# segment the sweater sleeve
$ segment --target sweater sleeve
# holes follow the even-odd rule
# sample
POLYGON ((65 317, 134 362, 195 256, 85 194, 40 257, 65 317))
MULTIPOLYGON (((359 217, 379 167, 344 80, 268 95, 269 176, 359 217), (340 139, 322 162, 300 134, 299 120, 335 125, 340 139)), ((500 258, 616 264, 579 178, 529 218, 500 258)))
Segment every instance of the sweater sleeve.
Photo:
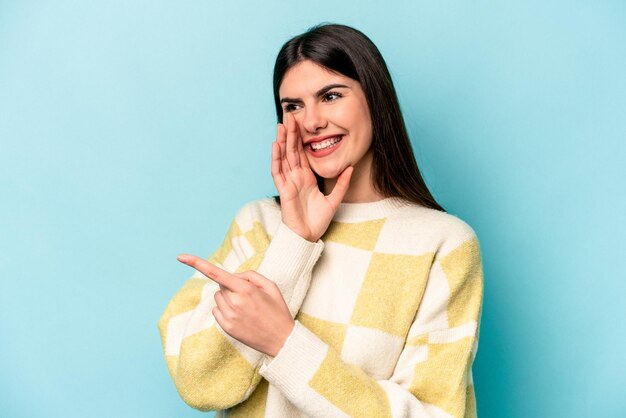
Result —
MULTIPOLYGON (((423 297, 393 371, 388 379, 374 379, 357 366, 343 360, 341 354, 298 321, 292 332, 275 358, 265 357, 259 373, 275 386, 294 404, 311 417, 476 417, 476 411, 471 372, 471 368, 477 348, 479 325, 482 307, 483 279, 478 240, 473 235, 445 254, 437 254, 431 267, 423 297)), ((367 341, 363 341, 362 346, 367 348, 367 341)))
MULTIPOLYGON (((167 366, 181 398, 192 407, 203 410, 219 410, 228 408, 247 399, 261 380, 259 372, 263 354, 243 344, 226 333, 212 316, 212 309, 215 305, 214 294, 219 288, 218 284, 196 271, 193 275, 172 298, 158 323, 167 366)), ((209 257, 209 261, 232 273, 254 269, 277 284, 293 316, 297 313, 308 289, 312 268, 324 247, 322 242, 312 243, 302 238, 279 221, 272 238, 266 231, 263 219, 267 215, 252 208, 249 204, 242 209, 231 224, 221 246, 209 257)))

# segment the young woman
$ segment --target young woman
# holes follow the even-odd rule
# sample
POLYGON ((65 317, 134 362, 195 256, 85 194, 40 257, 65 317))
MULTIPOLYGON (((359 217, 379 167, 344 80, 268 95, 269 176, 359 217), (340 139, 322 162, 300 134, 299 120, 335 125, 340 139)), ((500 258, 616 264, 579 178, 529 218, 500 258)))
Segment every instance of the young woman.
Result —
POLYGON ((206 260, 185 253, 177 259, 197 270, 171 301, 159 322, 166 363, 181 396, 189 405, 202 410, 219 410, 218 417, 456 417, 477 415, 471 368, 477 350, 483 286, 479 245, 473 230, 460 219, 445 212, 430 194, 416 164, 389 72, 376 46, 361 32, 343 25, 320 25, 288 41, 279 52, 274 71, 274 94, 279 125, 272 149, 271 173, 280 196, 252 201, 239 211, 219 249, 206 260))

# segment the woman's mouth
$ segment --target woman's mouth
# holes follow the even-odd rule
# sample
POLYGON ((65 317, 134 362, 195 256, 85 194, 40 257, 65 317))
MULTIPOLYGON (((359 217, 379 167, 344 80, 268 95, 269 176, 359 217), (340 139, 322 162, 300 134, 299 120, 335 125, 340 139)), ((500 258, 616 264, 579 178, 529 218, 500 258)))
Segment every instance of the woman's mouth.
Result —
POLYGON ((319 155, 323 154, 325 155, 329 153, 324 151, 330 151, 337 147, 342 140, 344 135, 339 135, 332 138, 328 138, 322 141, 312 143, 308 144, 308 149, 315 155, 319 155))

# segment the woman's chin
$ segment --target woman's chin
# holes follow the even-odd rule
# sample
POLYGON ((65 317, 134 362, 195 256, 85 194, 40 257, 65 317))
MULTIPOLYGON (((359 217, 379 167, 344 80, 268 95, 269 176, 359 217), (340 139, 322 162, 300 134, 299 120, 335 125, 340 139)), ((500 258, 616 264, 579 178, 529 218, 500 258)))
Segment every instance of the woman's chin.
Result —
POLYGON ((336 168, 325 168, 313 169, 316 174, 324 179, 336 179, 342 173, 343 169, 344 168, 338 167, 336 168))

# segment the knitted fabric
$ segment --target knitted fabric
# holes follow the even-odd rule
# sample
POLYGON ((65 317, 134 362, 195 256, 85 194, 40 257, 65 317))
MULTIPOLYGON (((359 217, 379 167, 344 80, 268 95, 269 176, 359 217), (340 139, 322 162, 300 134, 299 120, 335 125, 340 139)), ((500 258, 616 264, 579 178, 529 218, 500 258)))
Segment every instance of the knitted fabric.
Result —
POLYGON ((169 303, 158 324, 168 369, 182 399, 195 409, 219 411, 216 417, 475 417, 476 410, 471 368, 477 350, 483 293, 483 278, 478 240, 472 228, 455 216, 414 204, 398 197, 370 203, 341 204, 325 234, 315 243, 304 240, 282 223, 280 208, 272 199, 261 199, 245 204, 231 224, 223 243, 207 260, 231 272, 255 270, 277 284, 295 320, 295 326, 276 357, 272 359, 229 336, 212 317, 213 297, 219 286, 196 271, 169 303))

